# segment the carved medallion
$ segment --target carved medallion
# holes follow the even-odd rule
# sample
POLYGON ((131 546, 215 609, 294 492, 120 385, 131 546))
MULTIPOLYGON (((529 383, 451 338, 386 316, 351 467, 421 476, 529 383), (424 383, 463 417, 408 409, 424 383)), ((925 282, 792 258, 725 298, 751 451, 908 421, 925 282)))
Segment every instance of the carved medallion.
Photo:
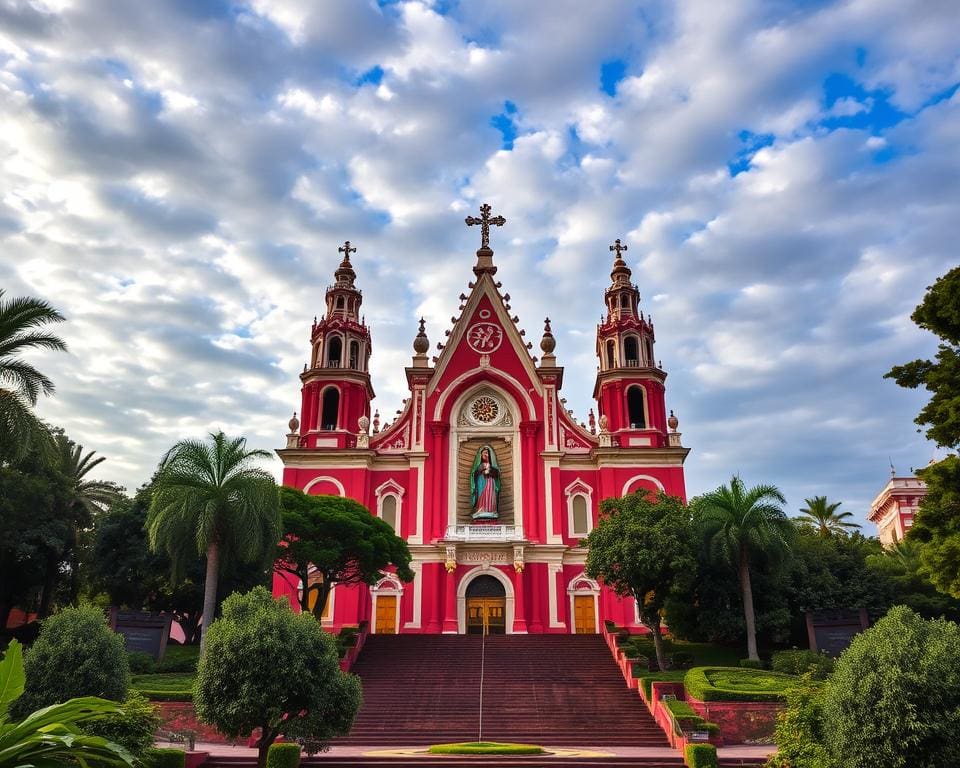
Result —
POLYGON ((498 325, 492 322, 478 322, 471 325, 467 331, 467 342, 470 348, 474 351, 481 354, 487 354, 492 352, 499 348, 503 340, 503 331, 498 325))

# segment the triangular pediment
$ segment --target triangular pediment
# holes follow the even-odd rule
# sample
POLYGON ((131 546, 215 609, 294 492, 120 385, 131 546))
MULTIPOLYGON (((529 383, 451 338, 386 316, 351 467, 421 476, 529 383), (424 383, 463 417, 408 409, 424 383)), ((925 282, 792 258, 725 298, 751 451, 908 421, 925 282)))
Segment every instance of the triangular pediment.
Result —
POLYGON ((460 315, 454 323, 446 343, 437 361, 428 394, 440 388, 467 371, 490 368, 505 372, 522 383, 525 389, 533 387, 538 395, 542 395, 542 386, 533 360, 525 340, 506 307, 505 302, 491 276, 484 272, 477 279, 460 315))

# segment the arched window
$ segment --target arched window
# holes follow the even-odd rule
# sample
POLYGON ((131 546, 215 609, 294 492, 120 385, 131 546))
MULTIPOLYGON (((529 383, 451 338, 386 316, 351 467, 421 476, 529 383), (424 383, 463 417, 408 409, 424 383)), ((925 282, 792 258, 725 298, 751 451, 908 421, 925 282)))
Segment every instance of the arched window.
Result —
POLYGON ((621 295, 621 308, 625 309, 629 307, 629 296, 625 293, 621 295))
POLYGON ((336 308, 339 309, 343 309, 344 307, 344 297, 342 296, 338 296, 336 302, 336 308))
POLYGON ((572 524, 572 529, 571 534, 574 536, 586 536, 590 532, 588 503, 586 497, 581 494, 574 495, 571 502, 572 524))
POLYGON ((633 386, 628 389, 627 398, 628 413, 630 428, 635 429, 641 429, 645 428, 644 403, 643 389, 639 386, 633 386))
POLYGON ((639 366, 639 346, 637 338, 634 336, 629 336, 624 339, 624 349, 625 365, 629 367, 635 367, 639 366))
POLYGON ((648 366, 653 367, 654 365, 653 350, 653 346, 652 341, 648 338, 646 342, 647 362, 648 366))
POLYGON ((397 497, 391 494, 383 496, 381 503, 381 517, 386 522, 395 530, 397 529, 397 497))
POLYGON ((331 336, 328 340, 327 366, 335 368, 340 367, 342 354, 342 342, 340 336, 331 336))
POLYGON ((608 341, 606 346, 607 354, 607 367, 612 369, 616 366, 615 357, 615 345, 613 340, 608 341))
POLYGON ((323 392, 320 427, 321 430, 334 430, 337 428, 339 405, 339 391, 334 387, 330 387, 323 392))
POLYGON ((360 346, 357 341, 352 341, 349 346, 349 367, 356 370, 359 366, 360 346))

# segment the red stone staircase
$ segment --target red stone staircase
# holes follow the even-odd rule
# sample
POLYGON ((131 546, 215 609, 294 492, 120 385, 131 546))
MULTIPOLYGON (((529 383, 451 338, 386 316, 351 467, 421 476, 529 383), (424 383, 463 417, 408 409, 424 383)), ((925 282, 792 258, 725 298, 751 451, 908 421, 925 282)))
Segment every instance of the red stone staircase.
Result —
MULTIPOLYGON (((628 689, 602 638, 596 635, 493 635, 484 639, 482 740, 534 743, 549 746, 669 746, 636 692, 628 689)), ((363 681, 364 702, 350 735, 334 743, 361 745, 417 745, 477 740, 480 722, 481 637, 454 635, 401 635, 397 636, 371 636, 352 669, 363 681)))

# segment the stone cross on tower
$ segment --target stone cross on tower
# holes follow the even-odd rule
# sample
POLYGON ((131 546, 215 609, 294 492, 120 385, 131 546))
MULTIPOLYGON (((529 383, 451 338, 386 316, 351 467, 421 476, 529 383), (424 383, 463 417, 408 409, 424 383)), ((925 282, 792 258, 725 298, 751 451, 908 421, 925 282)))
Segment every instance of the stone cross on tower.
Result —
POLYGON ((618 237, 613 245, 609 246, 609 250, 616 253, 616 259, 619 260, 622 258, 621 253, 628 250, 628 246, 621 244, 621 241, 618 237))
POLYGON ((479 225, 481 229, 481 246, 476 253, 479 260, 473 270, 478 276, 483 273, 495 274, 497 269, 492 260, 493 251, 489 245, 490 225, 503 226, 507 220, 501 215, 491 217, 491 206, 485 203, 480 206, 481 217, 468 216, 464 219, 467 226, 479 225))
MULTIPOLYGON (((352 247, 350 242, 348 239, 344 244, 344 245, 338 248, 338 252, 344 253, 344 260, 349 262, 349 253, 357 251, 356 247, 352 247)), ((617 242, 619 243, 619 239, 617 242)))

